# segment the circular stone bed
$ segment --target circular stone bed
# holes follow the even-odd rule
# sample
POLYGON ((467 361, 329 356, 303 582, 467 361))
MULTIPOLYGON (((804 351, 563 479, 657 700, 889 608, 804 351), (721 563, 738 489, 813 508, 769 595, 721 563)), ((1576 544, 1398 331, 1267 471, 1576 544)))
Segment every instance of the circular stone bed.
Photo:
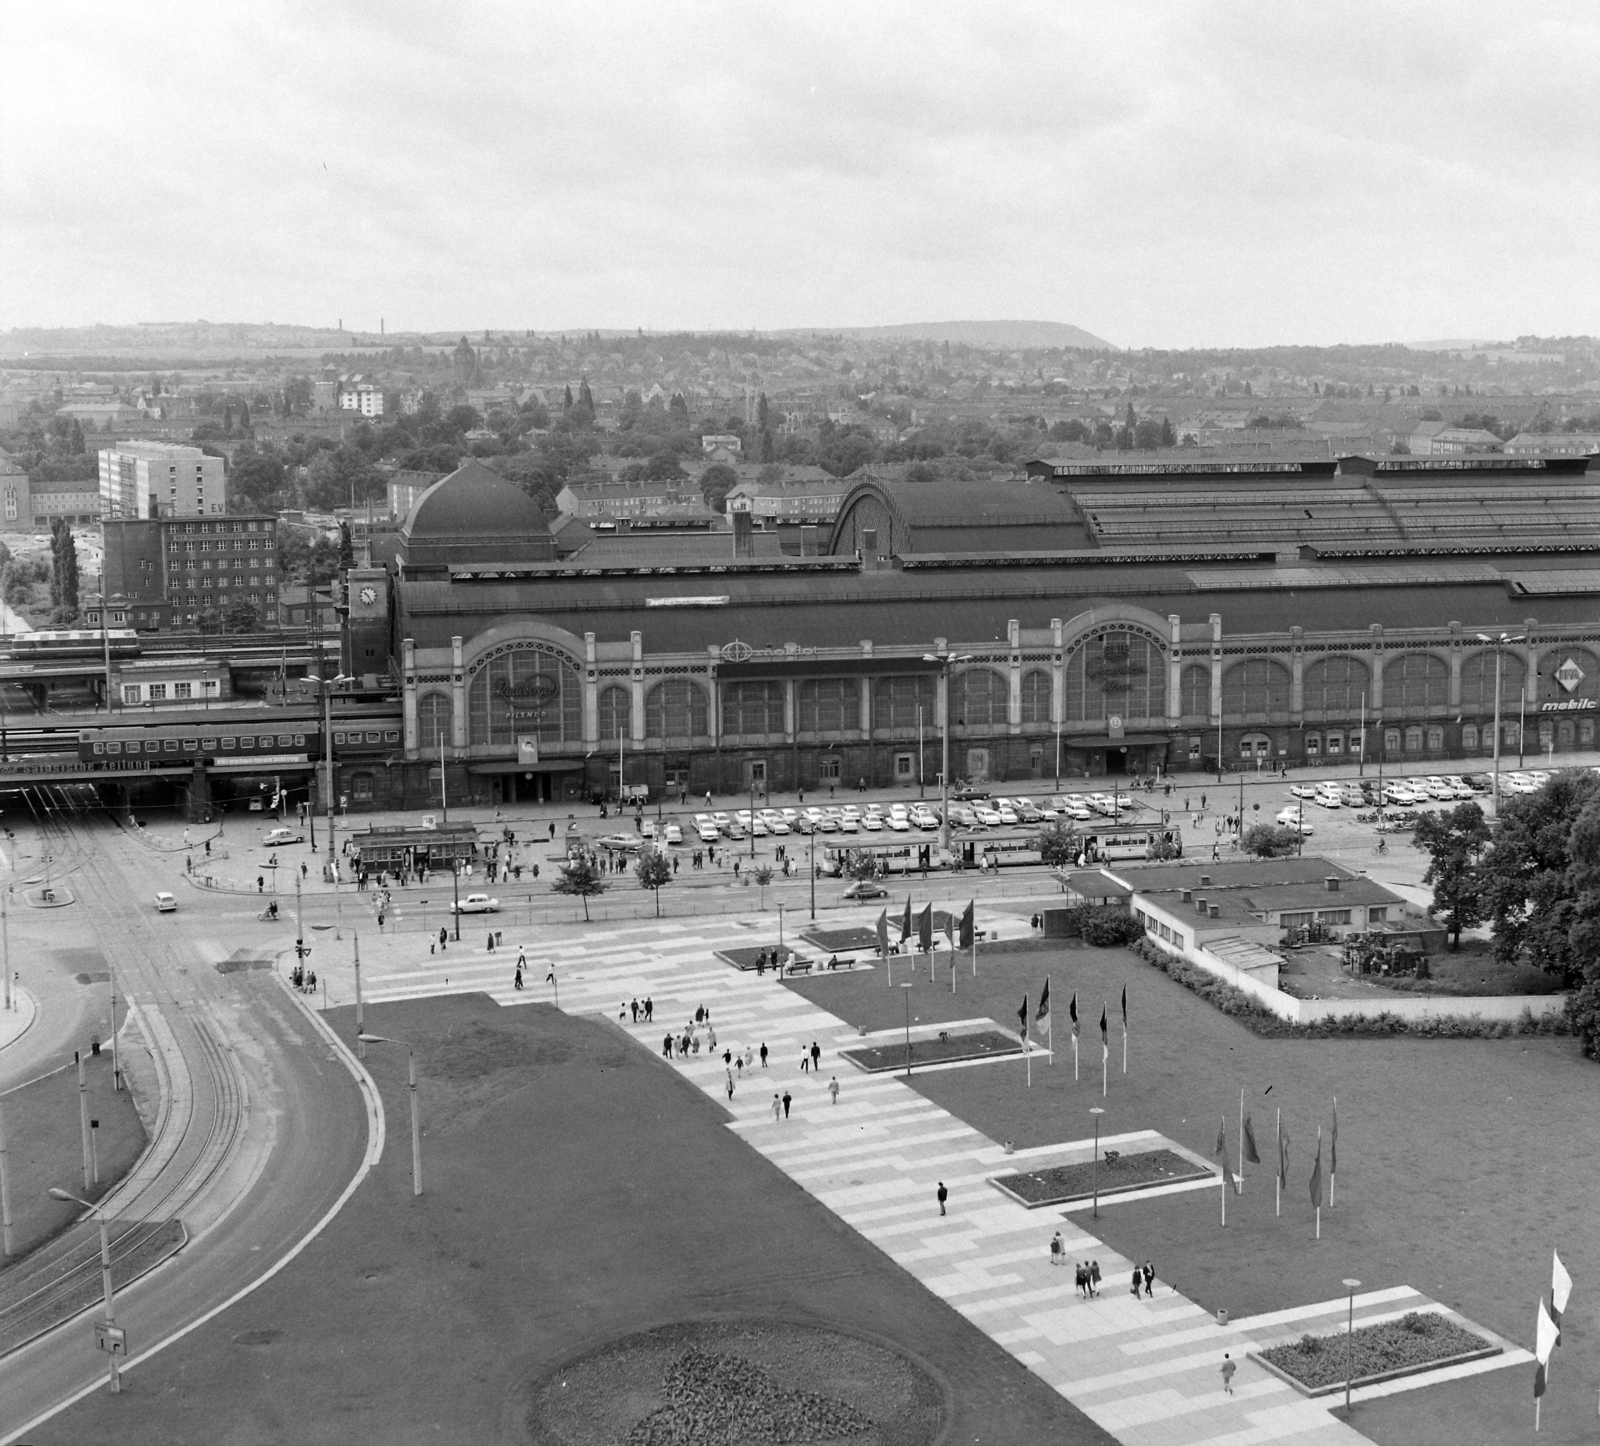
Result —
POLYGON ((764 1320, 728 1322, 685 1322, 630 1336, 601 1347, 550 1374, 532 1387, 526 1419, 528 1439, 536 1446, 749 1446, 763 1442, 809 1443, 813 1446, 926 1446, 938 1437, 945 1421, 943 1390, 922 1368, 890 1349, 836 1330, 764 1320))

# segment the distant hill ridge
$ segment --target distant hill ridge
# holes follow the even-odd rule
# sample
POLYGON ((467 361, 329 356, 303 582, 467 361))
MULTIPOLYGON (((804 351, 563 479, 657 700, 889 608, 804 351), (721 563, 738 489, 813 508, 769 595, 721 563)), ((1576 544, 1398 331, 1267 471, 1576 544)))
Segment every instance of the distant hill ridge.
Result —
POLYGON ((944 322, 922 322, 872 327, 794 328, 768 334, 789 335, 821 332, 872 339, 902 338, 1006 349, 1076 348, 1113 351, 1121 348, 1072 324, 1034 320, 961 320, 944 322))

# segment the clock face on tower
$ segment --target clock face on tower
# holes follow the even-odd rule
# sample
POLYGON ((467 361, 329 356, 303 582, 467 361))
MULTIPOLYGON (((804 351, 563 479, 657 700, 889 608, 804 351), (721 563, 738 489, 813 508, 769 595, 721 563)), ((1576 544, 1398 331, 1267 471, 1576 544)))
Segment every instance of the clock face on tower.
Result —
POLYGON ((369 606, 375 603, 377 599, 377 592, 375 588, 369 585, 361 588, 359 592, 359 598, 361 603, 369 606))

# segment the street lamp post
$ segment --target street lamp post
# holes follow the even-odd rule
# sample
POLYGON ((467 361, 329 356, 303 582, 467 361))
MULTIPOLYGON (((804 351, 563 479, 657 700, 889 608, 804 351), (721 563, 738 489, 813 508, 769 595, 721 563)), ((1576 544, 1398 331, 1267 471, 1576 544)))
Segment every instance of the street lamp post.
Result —
POLYGON ((47 1192, 50 1197, 61 1201, 80 1204, 95 1214, 98 1219, 106 1334, 105 1347, 109 1357, 109 1387, 114 1394, 121 1391, 119 1356, 126 1353, 125 1339, 115 1327, 114 1312, 114 1291, 107 1219, 101 1207, 57 1187, 49 1187, 47 1192))
POLYGON ((1493 780, 1492 795, 1496 819, 1499 817, 1500 805, 1501 706, 1501 697, 1503 649, 1510 644, 1523 641, 1523 637, 1502 633, 1496 638, 1484 633, 1478 633, 1479 641, 1490 644, 1494 648, 1496 665, 1495 674, 1493 780))
POLYGON ((900 986, 905 993, 905 1032, 906 1072, 909 1080, 912 1071, 911 1060, 911 1047, 909 1035, 909 1027, 910 1021, 909 1010, 910 996, 909 992, 913 987, 912 981, 906 981, 900 986))
POLYGON ((408 1052, 408 1083, 412 1142, 413 1192, 414 1197, 422 1195, 419 1111, 417 1093, 417 1079, 414 1048, 409 1042, 368 1034, 357 1036, 362 1043, 392 1043, 404 1046, 408 1052))
POLYGON ((1098 1147, 1101 1117, 1105 1112, 1104 1108, 1091 1106, 1090 1112, 1094 1118, 1095 1138, 1092 1168, 1093 1218, 1098 1219, 1098 1147))
POLYGON ((1342 1281, 1349 1295, 1349 1307, 1347 1323, 1347 1361, 1345 1399, 1346 1418, 1349 1418, 1351 1407, 1351 1378, 1353 1374, 1353 1292, 1361 1286, 1359 1279, 1347 1278, 1342 1281))
POLYGON ((949 793, 950 762, 949 755, 950 701, 950 687, 951 669, 954 664, 971 661, 972 655, 957 654, 947 650, 924 653, 922 661, 939 664, 943 698, 940 710, 941 742, 941 770, 940 849, 948 857, 950 850, 949 793))

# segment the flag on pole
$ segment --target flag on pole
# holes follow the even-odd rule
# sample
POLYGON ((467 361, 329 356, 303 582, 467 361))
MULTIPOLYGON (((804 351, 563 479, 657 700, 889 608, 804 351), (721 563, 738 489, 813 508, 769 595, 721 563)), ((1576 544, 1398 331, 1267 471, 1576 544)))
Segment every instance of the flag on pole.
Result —
POLYGON ((1559 1338, 1559 1329, 1550 1314, 1541 1295, 1536 1323, 1536 1342, 1535 1355, 1537 1363, 1534 1381, 1534 1395, 1536 1400, 1545 1393, 1550 1355, 1559 1338))
POLYGON ((1049 1036, 1051 1031, 1049 996, 1049 980, 1047 975, 1038 1003, 1035 1013, 1035 1024, 1042 1024, 1045 1033, 1049 1036))
POLYGON ((1215 1153, 1222 1163, 1223 1179, 1225 1183, 1231 1183, 1234 1177, 1229 1164, 1225 1131, 1225 1121, 1220 1121, 1215 1153))
POLYGON ((1108 1059, 1109 1054, 1107 1009, 1103 1000, 1102 1016, 1100 1022, 1100 1031, 1102 1035, 1103 1062, 1108 1059))
POLYGON ((1321 1137, 1319 1130, 1317 1149, 1314 1166, 1309 1185, 1311 1200, 1314 1206, 1320 1210, 1323 1202, 1322 1182, 1321 1137))
POLYGON ((1125 1032, 1128 1025, 1127 988, 1125 984, 1122 989, 1121 1000, 1121 1006, 1122 1022, 1125 1032))
POLYGON ((1254 1134, 1250 1115, 1246 1113, 1243 1129, 1242 1162, 1246 1161, 1257 1164, 1261 1163, 1254 1134))
POLYGON ((1077 1003, 1077 993, 1074 991, 1069 1002, 1069 1013, 1074 1039, 1079 1035, 1079 1017, 1077 1003))
POLYGON ((953 915, 947 911, 945 915, 945 921, 943 929, 948 945, 954 950, 955 944, 955 920, 953 915))
POLYGON ((888 928, 887 913, 885 909, 880 914, 880 918, 877 923, 877 938, 879 951, 881 956, 886 956, 888 952, 888 928))
POLYGON ((1025 993, 1019 1011, 1019 1032, 1025 1046, 1027 1039, 1028 1007, 1027 997, 1025 993))
POLYGON ((905 905, 903 917, 900 926, 901 933, 899 942, 903 946, 911 936, 913 930, 911 901, 908 894, 905 905))
POLYGON ((959 941, 961 949, 969 949, 973 947, 975 935, 975 900, 970 902, 961 916, 959 941))
POLYGON ((933 933, 932 906, 930 901, 918 917, 918 946, 921 951, 931 953, 933 945, 933 933))
POLYGON ((1560 1344, 1560 1327, 1573 1284, 1571 1277, 1560 1260, 1558 1252, 1553 1252, 1553 1266, 1551 1314, 1557 1328, 1556 1344, 1560 1344))
POLYGON ((1336 1097, 1333 1101, 1333 1114, 1330 1147, 1330 1175, 1337 1175, 1337 1150, 1338 1128, 1337 1103, 1336 1097))
POLYGON ((1278 1168, 1280 1188, 1286 1189, 1288 1185, 1288 1160, 1289 1140, 1288 1133, 1282 1130, 1280 1123, 1279 1140, 1279 1164, 1278 1168))

